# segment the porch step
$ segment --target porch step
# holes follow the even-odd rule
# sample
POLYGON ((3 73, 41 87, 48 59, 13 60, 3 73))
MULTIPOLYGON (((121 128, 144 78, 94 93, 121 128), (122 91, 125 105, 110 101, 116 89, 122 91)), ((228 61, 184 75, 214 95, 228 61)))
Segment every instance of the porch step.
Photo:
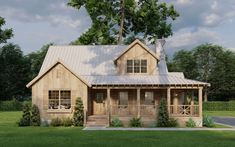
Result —
POLYGON ((105 115, 91 115, 93 116, 88 116, 86 126, 89 127, 103 127, 108 126, 108 117, 105 115))

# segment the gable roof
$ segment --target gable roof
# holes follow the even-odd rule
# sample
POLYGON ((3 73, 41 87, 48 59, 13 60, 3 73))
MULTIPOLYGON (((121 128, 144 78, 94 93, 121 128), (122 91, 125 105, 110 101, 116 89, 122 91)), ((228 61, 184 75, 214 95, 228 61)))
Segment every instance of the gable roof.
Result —
POLYGON ((45 70, 42 72, 31 81, 26 85, 27 88, 30 87, 39 80, 45 75, 53 68, 57 65, 60 64, 62 65, 74 75, 79 79, 85 84, 90 87, 91 86, 90 84, 85 81, 87 80, 85 80, 81 77, 75 72, 71 69, 69 67, 69 65, 68 65, 61 60, 59 59, 55 62, 53 62, 55 63, 50 66, 52 67, 50 67, 46 70, 45 70))
POLYGON ((156 59, 159 61, 159 57, 157 57, 156 53, 154 53, 151 49, 147 48, 149 47, 147 46, 137 39, 134 41, 122 52, 121 53, 119 56, 114 59, 115 64, 117 60, 123 55, 131 49, 134 45, 138 44, 151 55, 156 59))
POLYGON ((94 85, 105 84, 124 84, 131 85, 140 84, 159 85, 163 84, 170 85, 180 84, 187 85, 193 84, 194 85, 205 85, 209 86, 209 83, 206 83, 193 80, 189 80, 184 78, 182 73, 174 73, 168 72, 165 64, 161 59, 156 68, 158 74, 154 75, 136 75, 134 76, 118 75, 113 59, 116 57, 118 57, 127 51, 136 43, 143 45, 144 49, 156 56, 152 51, 155 50, 155 46, 146 46, 142 43, 137 40, 132 43, 133 44, 128 46, 124 45, 95 45, 58 46, 50 46, 44 60, 38 76, 34 78, 31 82, 27 84, 27 87, 31 87, 34 83, 41 79, 45 74, 58 64, 62 64, 66 68, 73 74, 89 87, 94 85))

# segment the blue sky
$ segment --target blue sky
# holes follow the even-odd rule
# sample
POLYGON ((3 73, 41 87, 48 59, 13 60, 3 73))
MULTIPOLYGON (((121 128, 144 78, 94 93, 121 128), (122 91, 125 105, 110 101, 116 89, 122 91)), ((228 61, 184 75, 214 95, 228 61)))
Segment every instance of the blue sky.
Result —
MULTIPOLYGON (((0 16, 4 17, 7 22, 4 27, 9 28, 13 28, 14 32, 14 38, 9 41, 20 45, 25 54, 34 51, 38 50, 45 44, 51 42, 58 44, 67 44, 75 39, 89 28, 91 24, 91 21, 85 9, 83 8, 79 11, 73 8, 66 6, 67 0, 0 0, 0 16)), ((166 39, 167 40, 166 47, 167 52, 170 54, 180 49, 190 49, 202 43, 212 43, 220 45, 235 51, 235 0, 160 0, 162 1, 173 4, 181 16, 173 24, 174 35, 166 39)))

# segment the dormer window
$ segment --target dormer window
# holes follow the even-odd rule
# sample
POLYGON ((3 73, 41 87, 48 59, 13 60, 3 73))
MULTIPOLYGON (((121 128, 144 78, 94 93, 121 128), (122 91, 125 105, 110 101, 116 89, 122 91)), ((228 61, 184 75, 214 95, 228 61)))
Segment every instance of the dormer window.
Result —
POLYGON ((136 59, 132 60, 127 60, 126 67, 127 74, 128 73, 147 73, 147 60, 141 59, 136 59))

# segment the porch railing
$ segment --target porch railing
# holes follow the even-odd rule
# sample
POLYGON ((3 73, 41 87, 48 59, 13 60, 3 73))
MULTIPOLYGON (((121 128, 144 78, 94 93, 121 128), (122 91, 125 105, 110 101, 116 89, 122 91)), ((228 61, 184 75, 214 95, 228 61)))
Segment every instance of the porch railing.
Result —
POLYGON ((199 105, 175 105, 177 106, 173 105, 170 105, 170 116, 183 117, 198 117, 199 115, 199 105))
POLYGON ((124 116, 136 116, 138 115, 138 111, 140 108, 140 116, 156 116, 157 106, 158 105, 138 105, 140 106, 136 105, 111 105, 111 115, 124 116))

